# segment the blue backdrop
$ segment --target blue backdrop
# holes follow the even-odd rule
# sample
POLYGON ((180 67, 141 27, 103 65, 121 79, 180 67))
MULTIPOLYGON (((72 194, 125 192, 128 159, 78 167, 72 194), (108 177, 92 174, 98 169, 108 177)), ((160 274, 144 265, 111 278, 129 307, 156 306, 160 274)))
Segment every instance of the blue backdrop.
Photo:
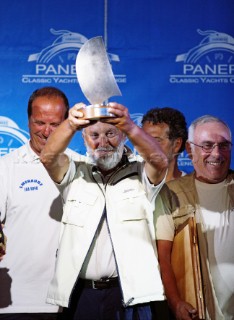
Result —
MULTIPOLYGON (((195 118, 204 114, 211 114, 220 117, 228 123, 234 133, 233 99, 234 91, 234 0, 176 0, 140 0, 136 1, 124 0, 68 0, 64 1, 48 0, 0 0, 0 65, 1 75, 0 98, 0 156, 23 144, 28 137, 27 114, 27 100, 34 89, 47 85, 57 86, 67 94, 71 105, 81 101, 88 103, 80 89, 75 73, 75 59, 80 48, 86 40, 96 36, 103 36, 115 77, 122 93, 122 97, 114 97, 109 100, 121 102, 128 107, 133 118, 139 124, 143 113, 153 107, 171 106, 184 112, 188 125, 195 118)), ((78 132, 70 146, 79 152, 84 153, 83 142, 78 132)), ((184 171, 190 171, 192 167, 186 154, 182 154, 178 162, 184 171)))

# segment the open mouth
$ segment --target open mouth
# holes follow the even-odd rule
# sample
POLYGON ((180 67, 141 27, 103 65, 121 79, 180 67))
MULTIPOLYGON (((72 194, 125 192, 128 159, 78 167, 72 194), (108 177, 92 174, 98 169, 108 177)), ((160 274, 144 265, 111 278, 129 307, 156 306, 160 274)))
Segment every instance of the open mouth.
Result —
POLYGON ((220 161, 206 161, 206 163, 212 166, 217 167, 218 167, 222 165, 222 162, 220 161))
POLYGON ((47 142, 47 138, 42 137, 38 137, 40 142, 43 144, 45 144, 47 142))

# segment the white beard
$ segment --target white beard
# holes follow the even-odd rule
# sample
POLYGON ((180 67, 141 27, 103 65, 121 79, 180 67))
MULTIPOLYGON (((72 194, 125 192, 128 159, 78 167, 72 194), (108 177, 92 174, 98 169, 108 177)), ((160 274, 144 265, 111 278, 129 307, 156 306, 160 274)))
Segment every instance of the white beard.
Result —
POLYGON ((124 148, 124 141, 121 141, 118 147, 114 148, 114 147, 105 148, 101 147, 95 150, 90 149, 87 145, 87 154, 92 164, 96 165, 99 168, 104 171, 108 171, 116 167, 121 160, 123 154, 124 148), (98 154, 98 151, 114 151, 111 155, 101 156, 101 158, 98 154))

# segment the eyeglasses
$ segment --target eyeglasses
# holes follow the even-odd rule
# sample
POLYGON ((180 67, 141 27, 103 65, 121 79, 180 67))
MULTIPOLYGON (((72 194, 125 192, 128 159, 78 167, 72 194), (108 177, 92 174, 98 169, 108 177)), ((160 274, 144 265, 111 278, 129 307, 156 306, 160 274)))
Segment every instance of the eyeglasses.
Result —
POLYGON ((225 142, 215 143, 209 143, 209 142, 202 144, 204 145, 199 145, 192 142, 189 142, 192 144, 198 147, 202 148, 203 151, 207 153, 211 153, 216 146, 218 146, 219 150, 224 151, 230 151, 232 146, 232 143, 229 141, 223 141, 225 142))

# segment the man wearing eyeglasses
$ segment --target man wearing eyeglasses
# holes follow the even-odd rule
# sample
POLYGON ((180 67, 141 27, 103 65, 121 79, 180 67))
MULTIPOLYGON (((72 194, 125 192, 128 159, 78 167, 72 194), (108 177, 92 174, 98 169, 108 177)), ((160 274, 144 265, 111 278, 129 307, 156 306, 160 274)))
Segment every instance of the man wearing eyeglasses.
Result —
POLYGON ((234 252, 233 248, 234 240, 234 173, 230 168, 232 143, 230 130, 227 124, 218 118, 209 115, 205 115, 195 120, 190 126, 188 132, 187 151, 193 161, 194 172, 164 185, 156 200, 155 217, 155 225, 160 268, 167 298, 176 318, 182 320, 194 319, 197 313, 196 309, 180 297, 171 264, 171 253, 175 231, 190 217, 195 217, 197 225, 202 277, 205 305, 206 319, 217 320, 233 320, 234 312, 234 252))
POLYGON ((65 319, 84 320, 128 319, 151 320, 150 301, 161 300, 165 298, 158 266, 153 220, 153 209, 149 200, 154 192, 158 192, 160 183, 165 175, 168 162, 166 156, 155 139, 146 133, 131 120, 127 108, 117 103, 109 103, 108 112, 113 113, 113 117, 94 122, 84 118, 83 113, 84 104, 76 104, 69 112, 69 117, 56 130, 47 143, 41 157, 42 162, 57 185, 61 192, 65 203, 60 244, 58 252, 55 275, 50 285, 47 302, 65 307, 64 312, 65 319), (81 161, 71 161, 64 153, 66 147, 76 132, 81 130, 87 150, 87 156, 81 161), (143 158, 134 157, 125 146, 127 136, 143 158))

